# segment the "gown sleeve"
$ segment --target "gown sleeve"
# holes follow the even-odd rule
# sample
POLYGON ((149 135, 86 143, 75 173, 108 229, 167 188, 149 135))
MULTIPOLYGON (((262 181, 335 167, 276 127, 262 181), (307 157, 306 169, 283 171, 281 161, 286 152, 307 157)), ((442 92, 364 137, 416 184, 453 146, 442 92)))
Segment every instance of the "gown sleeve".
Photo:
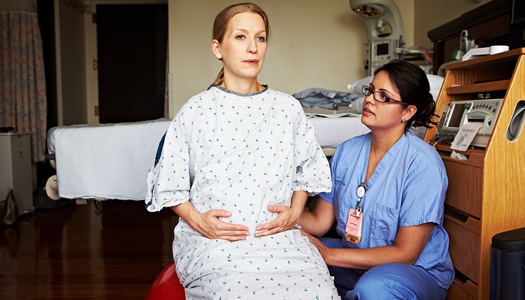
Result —
POLYGON ((308 192, 311 197, 322 192, 330 192, 332 184, 330 170, 327 159, 316 139, 314 129, 310 121, 302 111, 298 113, 294 128, 294 160, 297 167, 296 171, 295 192, 300 190, 308 192))
POLYGON ((170 125, 167 131, 160 159, 157 164, 150 169, 147 176, 147 184, 148 188, 146 198, 146 207, 148 211, 153 212, 160 211, 162 208, 176 206, 188 200, 191 186, 191 158, 189 154, 189 150, 190 136, 192 124, 192 114, 194 110, 189 104, 183 106, 170 125))

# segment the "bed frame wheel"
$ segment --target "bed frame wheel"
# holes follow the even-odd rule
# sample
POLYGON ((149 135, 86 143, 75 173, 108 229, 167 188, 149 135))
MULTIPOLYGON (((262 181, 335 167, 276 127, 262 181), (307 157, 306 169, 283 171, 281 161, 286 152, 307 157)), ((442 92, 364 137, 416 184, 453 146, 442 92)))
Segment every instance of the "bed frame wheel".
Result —
POLYGON ((95 200, 94 202, 95 208, 95 214, 97 215, 101 215, 102 212, 98 205, 98 201, 95 200))

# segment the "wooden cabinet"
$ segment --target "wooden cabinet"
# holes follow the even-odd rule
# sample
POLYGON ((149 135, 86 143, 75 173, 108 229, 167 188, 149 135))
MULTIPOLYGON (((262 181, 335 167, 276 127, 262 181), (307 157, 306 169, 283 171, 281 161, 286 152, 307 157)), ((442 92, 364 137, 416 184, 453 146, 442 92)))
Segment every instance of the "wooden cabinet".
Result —
MULTIPOLYGON (((448 65, 443 85, 436 103, 436 112, 441 113, 446 104, 456 101, 474 99, 474 93, 485 92, 506 91, 502 106, 486 148, 470 148, 464 152, 457 152, 468 156, 467 161, 449 157, 451 152, 450 143, 441 142, 435 147, 440 153, 446 167, 449 183, 445 203, 445 217, 444 226, 450 237, 450 252, 456 271, 456 277, 446 299, 489 299, 490 269, 490 247, 493 236, 498 233, 518 228, 525 227, 525 127, 517 138, 509 141, 506 133, 517 104, 525 105, 525 47, 506 52, 448 65)), ((426 131, 425 140, 428 141, 438 133, 435 127, 426 131)))

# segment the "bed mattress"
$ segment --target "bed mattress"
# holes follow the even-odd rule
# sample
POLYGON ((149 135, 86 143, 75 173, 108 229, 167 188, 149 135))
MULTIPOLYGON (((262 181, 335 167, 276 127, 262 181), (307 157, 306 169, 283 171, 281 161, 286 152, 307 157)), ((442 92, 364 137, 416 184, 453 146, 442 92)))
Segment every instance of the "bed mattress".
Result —
POLYGON ((359 117, 322 118, 309 118, 315 130, 317 140, 323 149, 328 149, 335 148, 345 141, 356 136, 364 134, 370 131, 366 126, 361 123, 360 115, 359 117))
POLYGON ((54 127, 48 131, 48 149, 55 154, 59 197, 71 199, 82 198, 100 198, 124 200, 144 200, 146 192, 146 178, 149 168, 153 165, 156 152, 160 140, 172 120, 166 119, 159 119, 151 121, 110 124, 79 125, 54 127))

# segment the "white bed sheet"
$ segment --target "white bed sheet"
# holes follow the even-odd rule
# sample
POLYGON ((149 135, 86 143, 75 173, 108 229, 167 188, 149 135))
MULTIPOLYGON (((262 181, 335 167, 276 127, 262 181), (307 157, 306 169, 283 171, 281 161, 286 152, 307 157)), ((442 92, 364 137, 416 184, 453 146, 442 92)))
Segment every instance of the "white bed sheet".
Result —
POLYGON ((58 189, 60 197, 69 199, 84 198, 100 198, 124 200, 144 200, 147 188, 146 181, 147 172, 154 162, 156 151, 160 140, 172 120, 166 119, 159 119, 151 121, 109 124, 62 126, 50 129, 48 136, 48 144, 50 151, 55 153, 58 189))
MULTIPOLYGON (((48 133, 48 148, 55 156, 59 197, 70 199, 82 198, 86 199, 101 198, 120 200, 144 200, 147 188, 146 181, 147 172, 153 164, 159 142, 171 122, 170 118, 149 121, 126 123, 61 126, 50 129, 48 133)), ((343 142, 353 137, 369 132, 368 128, 362 124, 359 117, 344 117, 340 118, 309 118, 315 130, 318 142, 325 150, 325 155, 331 155, 336 147, 343 142)))
POLYGON ((317 140, 323 149, 330 148, 335 148, 348 139, 370 132, 370 129, 361 123, 361 116, 357 117, 326 118, 309 118, 315 130, 317 140))

